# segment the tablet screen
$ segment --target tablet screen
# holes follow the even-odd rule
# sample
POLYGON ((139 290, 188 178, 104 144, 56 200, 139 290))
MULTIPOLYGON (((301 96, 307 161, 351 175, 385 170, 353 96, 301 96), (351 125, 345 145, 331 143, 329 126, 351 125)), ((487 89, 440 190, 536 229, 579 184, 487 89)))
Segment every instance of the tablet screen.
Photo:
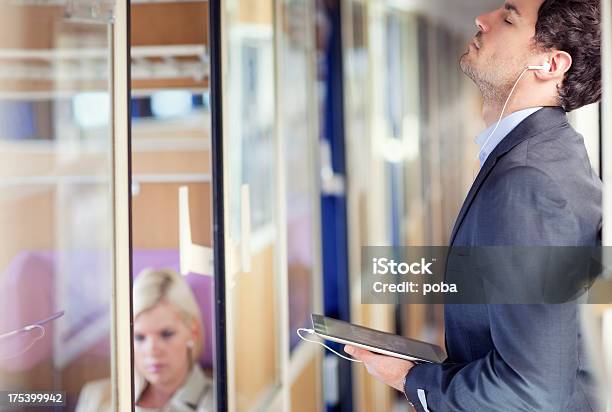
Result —
POLYGON ((423 342, 352 324, 320 315, 313 314, 312 317, 314 330, 320 334, 393 352, 430 362, 441 363, 444 359, 444 355, 442 350, 438 346, 423 342))

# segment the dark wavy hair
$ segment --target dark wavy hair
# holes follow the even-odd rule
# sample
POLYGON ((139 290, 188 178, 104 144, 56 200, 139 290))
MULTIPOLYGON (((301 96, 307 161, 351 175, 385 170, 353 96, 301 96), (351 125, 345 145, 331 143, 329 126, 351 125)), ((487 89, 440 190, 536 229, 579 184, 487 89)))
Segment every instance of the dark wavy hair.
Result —
POLYGON ((547 50, 555 49, 566 52, 572 56, 573 63, 562 84, 558 89, 560 104, 565 111, 569 112, 600 100, 602 92, 601 63, 601 35, 600 14, 601 0, 545 0, 540 8, 536 25, 535 43, 537 48, 547 50))

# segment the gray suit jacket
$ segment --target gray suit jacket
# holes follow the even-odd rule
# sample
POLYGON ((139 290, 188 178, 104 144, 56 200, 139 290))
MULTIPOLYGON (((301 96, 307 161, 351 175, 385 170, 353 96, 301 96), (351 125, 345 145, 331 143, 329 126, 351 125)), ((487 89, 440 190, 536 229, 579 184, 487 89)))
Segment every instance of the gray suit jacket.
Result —
MULTIPOLYGON (((423 364, 413 367, 406 378, 405 392, 419 412, 424 410, 417 393, 420 388, 424 393, 429 411, 509 411, 573 411, 600 411, 594 396, 595 389, 587 363, 580 330, 578 307, 575 302, 555 305, 492 305, 445 305, 445 329, 448 358, 443 365, 423 364)), ((549 107, 532 114, 503 139, 487 159, 468 194, 455 224, 451 238, 451 246, 505 246, 509 245, 570 246, 598 246, 601 223, 601 182, 590 166, 582 137, 570 126, 562 109, 549 107)))

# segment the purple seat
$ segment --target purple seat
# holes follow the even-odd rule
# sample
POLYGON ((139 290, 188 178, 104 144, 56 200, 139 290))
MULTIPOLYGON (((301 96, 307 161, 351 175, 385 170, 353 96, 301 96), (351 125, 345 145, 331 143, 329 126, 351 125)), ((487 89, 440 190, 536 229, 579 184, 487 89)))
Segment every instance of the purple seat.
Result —
MULTIPOLYGON (((204 346, 200 359, 200 363, 205 370, 213 367, 213 309, 213 278, 210 276, 204 276, 197 274, 190 273, 184 277, 191 287, 201 312, 203 324, 204 338, 203 342, 204 346)), ((179 272, 179 252, 176 250, 135 250, 133 258, 133 273, 135 277, 145 268, 168 268, 179 272)))
MULTIPOLYGON (((11 262, 0 279, 0 334, 19 329, 27 325, 45 318, 55 313, 54 300, 53 276, 55 271, 52 252, 20 252, 11 262)), ((40 341, 33 342, 40 334, 38 329, 16 335, 0 340, 0 368, 7 371, 17 371, 30 369, 41 361, 51 357, 54 332, 53 321, 46 325, 46 334, 40 341), (23 351, 34 342, 29 350, 23 351)))
MULTIPOLYGON (((59 254, 46 251, 25 251, 18 254, 10 263, 0 278, 0 334, 14 330, 45 318, 62 309, 66 309, 65 318, 61 320, 71 326, 62 336, 63 342, 79 336, 79 330, 85 326, 83 322, 103 325, 107 330, 100 330, 101 338, 94 342, 84 343, 82 348, 74 349, 64 361, 68 362, 80 353, 93 350, 101 355, 108 355, 108 303, 92 302, 87 295, 87 289, 95 288, 100 279, 92 275, 90 268, 101 269, 108 257, 106 253, 86 252, 76 252, 72 255, 63 255, 69 263, 69 279, 83 275, 82 282, 74 282, 70 286, 71 307, 66 308, 60 304, 56 305, 55 276, 59 254), (74 307, 83 306, 83 312, 77 315, 70 313, 74 307), (86 285, 81 295, 79 287, 86 285)), ((46 334, 29 349, 23 352, 39 334, 38 329, 0 340, 0 369, 7 371, 21 371, 30 369, 42 361, 50 359, 53 355, 54 325, 56 321, 45 324, 46 334)), ((213 367, 212 343, 213 319, 213 277, 194 274, 188 274, 185 278, 193 291, 202 314, 204 337, 204 348, 200 360, 202 367, 206 369, 213 367)), ((133 272, 135 277, 143 268, 168 268, 178 271, 179 254, 178 250, 135 250, 133 257, 133 272)))

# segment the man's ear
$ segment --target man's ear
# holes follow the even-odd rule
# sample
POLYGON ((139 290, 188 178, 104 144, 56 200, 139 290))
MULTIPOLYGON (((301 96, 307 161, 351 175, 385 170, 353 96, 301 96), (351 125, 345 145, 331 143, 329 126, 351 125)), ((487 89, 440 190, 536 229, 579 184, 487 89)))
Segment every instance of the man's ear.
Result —
POLYGON ((571 56, 569 53, 562 51, 555 51, 549 58, 549 62, 551 66, 550 70, 546 72, 542 71, 535 72, 537 76, 543 79, 560 78, 562 79, 572 66, 573 61, 571 56))

